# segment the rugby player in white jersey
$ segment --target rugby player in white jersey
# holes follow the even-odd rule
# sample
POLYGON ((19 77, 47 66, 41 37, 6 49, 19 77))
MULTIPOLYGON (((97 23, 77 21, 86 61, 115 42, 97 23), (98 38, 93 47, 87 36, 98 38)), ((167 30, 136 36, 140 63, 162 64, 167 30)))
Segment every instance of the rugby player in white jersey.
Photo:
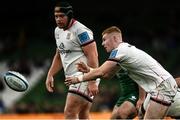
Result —
MULTIPOLYGON (((144 119, 161 119, 165 117, 168 109, 172 102, 177 92, 177 85, 175 80, 170 73, 165 70, 158 62, 149 55, 143 51, 127 43, 123 42, 121 30, 117 27, 113 26, 103 31, 102 36, 102 40, 103 40, 102 44, 106 50, 107 52, 111 52, 109 59, 103 63, 100 67, 93 69, 89 72, 83 75, 82 75, 75 77, 67 77, 64 84, 68 85, 98 78, 110 79, 111 78, 122 68, 123 68, 127 69, 129 77, 133 80, 140 86, 148 93, 150 94, 150 102, 148 103, 144 119)), ((77 64, 80 70, 81 68, 82 62, 78 64, 77 64)))
MULTIPOLYGON (((167 115, 166 116, 177 119, 180 119, 180 88, 178 88, 178 90, 173 100, 174 101, 170 107, 169 108, 167 112, 167 115)), ((139 115, 138 116, 139 118, 143 118, 144 115, 147 109, 147 107, 150 101, 150 96, 152 95, 148 94, 147 95, 147 96, 143 104, 139 110, 139 115)))
MULTIPOLYGON (((167 116, 175 119, 180 119, 180 77, 179 77, 175 78, 175 79, 178 86, 178 89, 176 94, 173 100, 174 101, 170 107, 169 108, 167 112, 167 116)), ((141 117, 142 119, 146 111, 148 103, 150 102, 150 96, 152 95, 148 94, 147 95, 147 96, 144 102, 140 108, 139 110, 138 117, 139 118, 141 119, 141 117)))
MULTIPOLYGON (((79 72, 75 65, 76 62, 81 61, 85 62, 87 64, 93 68, 99 67, 98 66, 98 55, 96 43, 94 40, 93 36, 93 32, 91 30, 81 23, 73 18, 73 10, 71 5, 67 2, 57 2, 54 9, 54 13, 55 19, 57 26, 55 29, 55 36, 57 47, 56 53, 54 57, 50 68, 49 69, 46 80, 46 87, 49 92, 53 92, 54 83, 54 79, 53 78, 59 71, 63 69, 65 74, 65 77, 71 76, 75 76, 83 74, 82 72, 79 72)), ((93 98, 98 92, 98 88, 99 80, 98 78, 97 81, 95 81, 85 82, 69 86, 69 88, 66 100, 66 104, 64 109, 64 113, 65 119, 89 119, 89 112, 92 104, 93 98)))

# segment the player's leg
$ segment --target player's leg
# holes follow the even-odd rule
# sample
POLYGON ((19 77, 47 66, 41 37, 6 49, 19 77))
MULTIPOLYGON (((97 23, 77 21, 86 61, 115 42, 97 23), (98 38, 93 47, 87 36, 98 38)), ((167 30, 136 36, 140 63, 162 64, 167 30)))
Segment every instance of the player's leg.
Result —
POLYGON ((92 107, 92 103, 86 100, 83 100, 82 104, 80 109, 81 109, 79 113, 79 119, 91 119, 89 118, 90 114, 89 116, 91 105, 92 107))
POLYGON ((153 90, 152 89, 150 93, 151 95, 150 100, 147 106, 147 109, 145 114, 144 119, 163 119, 166 115, 169 107, 172 103, 177 92, 177 85, 175 80, 173 80, 175 79, 171 77, 169 78, 168 79, 163 81, 158 87, 153 90))
POLYGON ((77 118, 80 119, 89 119, 89 113, 93 99, 94 96, 90 96, 88 93, 87 86, 88 83, 86 82, 81 82, 83 83, 75 84, 74 84, 69 87, 68 94, 66 102, 65 111, 64 109, 65 116, 66 118, 73 119, 77 118))
POLYGON ((178 119, 180 119, 180 88, 178 88, 177 94, 175 96, 174 101, 170 107, 169 108, 167 114, 167 116, 178 119))
POLYGON ((68 93, 65 107, 64 111, 65 119, 89 119, 89 112, 92 105, 92 103, 86 99, 82 97, 79 95, 72 93, 68 93))
POLYGON ((128 119, 128 118, 131 119, 135 117, 136 115, 137 117, 137 111, 136 106, 135 108, 138 98, 138 94, 137 92, 133 92, 130 94, 127 93, 126 96, 121 96, 116 103, 116 104, 113 110, 111 117, 111 119, 115 119, 119 118, 128 119))
POLYGON ((80 107, 79 96, 72 93, 68 93, 66 100, 66 102, 64 110, 64 115, 65 119, 78 119, 78 114, 80 110, 80 107))
POLYGON ((133 118, 137 115, 137 111, 135 106, 134 105, 134 104, 129 101, 126 101, 119 106, 120 107, 116 106, 114 108, 112 114, 111 119, 124 119, 133 118))
POLYGON ((112 112, 110 119, 116 119, 118 115, 118 108, 120 108, 116 105, 115 105, 112 112))
POLYGON ((150 100, 149 105, 148 103, 147 109, 145 114, 144 119, 163 119, 166 115, 167 111, 169 107, 169 106, 159 103, 153 100, 150 100))
MULTIPOLYGON (((169 108, 167 112, 167 116, 173 118, 179 119, 180 117, 180 111, 179 113, 180 109, 180 90, 178 90, 177 94, 175 96, 174 101, 170 107, 169 108)), ((138 116, 139 118, 143 118, 143 117, 145 113, 150 100, 150 94, 148 94, 139 112, 138 116)))

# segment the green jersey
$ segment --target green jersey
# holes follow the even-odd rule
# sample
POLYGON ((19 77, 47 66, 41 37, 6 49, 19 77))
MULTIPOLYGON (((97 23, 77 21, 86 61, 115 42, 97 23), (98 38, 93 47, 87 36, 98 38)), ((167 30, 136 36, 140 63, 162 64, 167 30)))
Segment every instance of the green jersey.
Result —
POLYGON ((121 69, 116 75, 116 80, 117 78, 120 84, 120 95, 119 99, 116 104, 118 106, 119 106, 125 101, 129 101, 133 103, 135 105, 138 99, 139 95, 139 89, 137 83, 134 82, 128 75, 128 71, 123 69, 121 69))

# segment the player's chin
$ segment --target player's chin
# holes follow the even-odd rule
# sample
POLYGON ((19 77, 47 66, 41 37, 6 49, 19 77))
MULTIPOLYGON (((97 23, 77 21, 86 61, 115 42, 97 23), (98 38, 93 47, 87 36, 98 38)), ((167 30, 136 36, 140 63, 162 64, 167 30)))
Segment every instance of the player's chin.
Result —
POLYGON ((106 52, 108 53, 112 51, 113 50, 111 50, 107 48, 105 48, 106 52))
POLYGON ((64 25, 60 23, 57 23, 57 25, 60 29, 64 28, 64 25))

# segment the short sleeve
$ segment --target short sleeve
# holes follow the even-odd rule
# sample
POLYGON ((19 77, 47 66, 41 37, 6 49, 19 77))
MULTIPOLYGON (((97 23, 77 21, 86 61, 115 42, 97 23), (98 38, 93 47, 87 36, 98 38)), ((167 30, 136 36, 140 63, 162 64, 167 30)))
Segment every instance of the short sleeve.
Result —
POLYGON ((108 59, 108 60, 113 61, 120 63, 124 61, 125 59, 125 52, 124 54, 122 50, 122 52, 118 49, 114 49, 116 50, 112 50, 108 59))
POLYGON ((92 31, 86 28, 81 28, 77 30, 77 37, 80 44, 82 46, 92 42, 93 41, 94 41, 93 35, 92 31))

